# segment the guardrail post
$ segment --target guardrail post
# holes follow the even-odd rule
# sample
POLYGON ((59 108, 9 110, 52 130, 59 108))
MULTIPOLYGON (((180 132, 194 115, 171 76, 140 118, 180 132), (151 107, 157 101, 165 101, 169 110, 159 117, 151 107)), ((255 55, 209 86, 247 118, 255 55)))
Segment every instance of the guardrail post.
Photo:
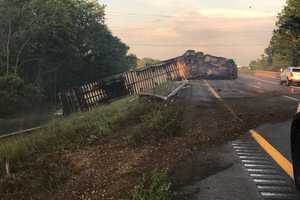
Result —
POLYGON ((8 159, 5 159, 5 170, 6 176, 10 177, 11 176, 10 169, 10 163, 8 159))

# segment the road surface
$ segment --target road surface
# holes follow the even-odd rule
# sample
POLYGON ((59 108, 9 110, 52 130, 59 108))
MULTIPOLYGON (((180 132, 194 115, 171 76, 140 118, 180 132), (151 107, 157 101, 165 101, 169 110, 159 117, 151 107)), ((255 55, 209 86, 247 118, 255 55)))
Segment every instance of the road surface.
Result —
POLYGON ((182 95, 189 96, 189 98, 196 102, 204 102, 219 101, 232 117, 243 123, 248 120, 244 113, 239 110, 241 108, 250 112, 259 104, 265 103, 267 109, 286 109, 287 113, 284 117, 280 117, 282 112, 278 111, 278 120, 267 124, 261 124, 257 127, 252 127, 240 139, 220 147, 216 150, 219 157, 218 159, 220 163, 229 163, 230 167, 189 186, 185 187, 184 190, 189 199, 202 200, 227 200, 280 199, 300 199, 300 195, 294 186, 289 165, 291 161, 290 148, 289 142, 291 118, 296 110, 300 96, 300 88, 292 86, 290 87, 279 85, 279 81, 272 79, 256 77, 242 74, 238 79, 233 81, 223 80, 194 80, 190 82, 191 86, 190 90, 185 91, 182 95))

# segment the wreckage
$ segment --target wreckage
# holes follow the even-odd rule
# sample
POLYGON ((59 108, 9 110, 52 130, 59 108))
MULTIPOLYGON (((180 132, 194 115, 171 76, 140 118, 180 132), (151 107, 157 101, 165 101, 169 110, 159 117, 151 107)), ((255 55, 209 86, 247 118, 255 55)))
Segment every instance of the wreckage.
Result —
POLYGON ((196 52, 193 50, 188 50, 183 56, 183 58, 188 67, 188 78, 191 79, 199 78, 214 79, 237 79, 238 76, 237 71, 237 66, 233 60, 222 57, 218 57, 210 55, 205 55, 204 53, 200 52, 196 52))
POLYGON ((233 60, 227 59, 226 58, 207 55, 201 52, 197 52, 193 50, 189 50, 181 56, 152 65, 148 65, 143 68, 129 71, 99 80, 94 81, 77 87, 70 88, 64 91, 60 96, 64 109, 64 114, 69 114, 73 112, 90 110, 100 103, 109 101, 123 96, 140 94, 150 89, 151 90, 169 81, 179 81, 189 79, 237 79, 237 67, 233 60))
POLYGON ((222 57, 218 57, 206 54, 202 52, 197 52, 193 50, 188 50, 181 56, 161 62, 166 63, 172 61, 172 62, 183 63, 187 68, 187 78, 190 79, 228 79, 230 80, 237 79, 238 73, 237 66, 233 60, 234 59, 229 59, 222 57))

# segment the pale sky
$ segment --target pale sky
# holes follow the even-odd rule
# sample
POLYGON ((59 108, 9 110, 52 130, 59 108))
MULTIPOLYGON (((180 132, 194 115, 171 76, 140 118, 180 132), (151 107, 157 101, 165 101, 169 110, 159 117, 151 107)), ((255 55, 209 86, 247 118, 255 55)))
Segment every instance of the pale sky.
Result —
POLYGON ((218 56, 222 56, 235 59, 239 65, 248 65, 250 60, 257 58, 262 54, 268 45, 271 38, 272 32, 275 27, 276 17, 285 4, 285 0, 98 0, 107 5, 106 12, 106 22, 113 34, 117 36, 123 41, 130 46, 130 53, 136 54, 139 58, 146 57, 150 57, 160 59, 166 59, 178 56, 182 54, 188 49, 193 49, 218 56))

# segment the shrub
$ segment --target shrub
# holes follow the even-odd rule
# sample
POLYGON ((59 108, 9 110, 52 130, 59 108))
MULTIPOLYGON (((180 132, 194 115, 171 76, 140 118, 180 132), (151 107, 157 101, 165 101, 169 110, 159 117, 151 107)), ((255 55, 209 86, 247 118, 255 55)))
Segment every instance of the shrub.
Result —
POLYGON ((29 109, 35 105, 36 105, 42 101, 43 97, 41 89, 31 84, 25 84, 25 83, 20 77, 13 75, 10 75, 6 76, 0 76, 0 115, 5 115, 3 116, 14 114, 18 111, 20 110, 24 110, 29 109))
POLYGON ((148 132, 154 134, 159 137, 173 137, 178 135, 180 131, 181 127, 181 125, 182 109, 178 107, 175 105, 161 105, 154 109, 143 117, 143 125, 145 130, 148 130, 148 132))
POLYGON ((140 118, 135 125, 131 127, 128 137, 128 142, 133 145, 137 145, 145 142, 150 140, 149 139, 159 140, 164 138, 168 138, 177 136, 181 133, 182 125, 182 115, 184 108, 181 106, 179 106, 175 103, 148 103, 150 102, 144 104, 146 108, 147 112, 140 115, 140 118))
POLYGON ((135 187, 133 191, 131 196, 131 200, 171 200, 173 196, 173 194, 171 190, 171 182, 170 182, 167 174, 166 171, 159 171, 155 170, 149 175, 144 175, 141 183, 135 187))

